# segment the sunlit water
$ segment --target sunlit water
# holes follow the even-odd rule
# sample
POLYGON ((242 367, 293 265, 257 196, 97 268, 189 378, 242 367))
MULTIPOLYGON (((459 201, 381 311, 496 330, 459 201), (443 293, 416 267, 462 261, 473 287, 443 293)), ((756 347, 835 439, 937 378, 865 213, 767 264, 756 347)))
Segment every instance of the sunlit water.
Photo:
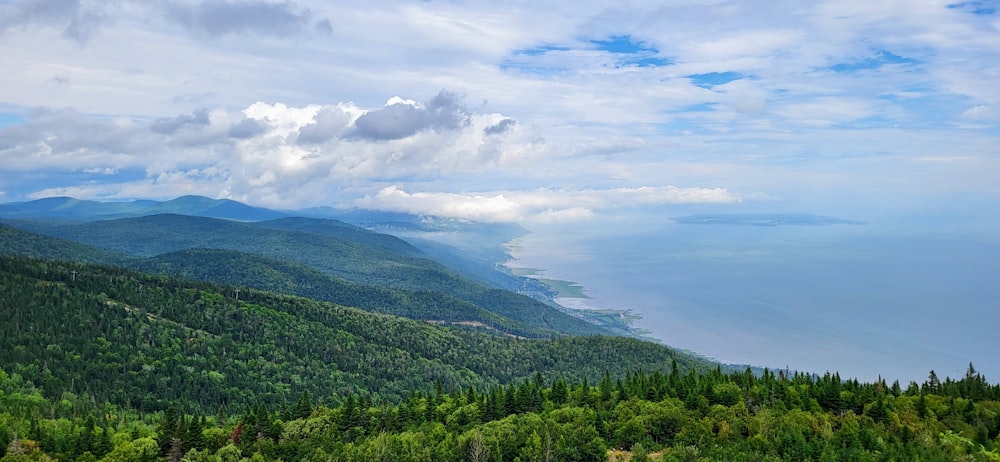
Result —
POLYGON ((638 324, 667 344, 727 362, 816 372, 839 371, 843 377, 898 379, 904 387, 909 381, 923 382, 932 368, 941 376, 961 377, 970 361, 993 382, 1000 378, 1000 242, 989 237, 926 232, 894 233, 874 225, 784 226, 779 227, 677 224, 665 219, 662 223, 631 226, 625 222, 596 232, 582 227, 533 227, 533 233, 520 239, 511 265, 544 269, 544 277, 574 281, 585 287, 590 299, 583 302, 594 308, 629 308, 644 316, 638 324))

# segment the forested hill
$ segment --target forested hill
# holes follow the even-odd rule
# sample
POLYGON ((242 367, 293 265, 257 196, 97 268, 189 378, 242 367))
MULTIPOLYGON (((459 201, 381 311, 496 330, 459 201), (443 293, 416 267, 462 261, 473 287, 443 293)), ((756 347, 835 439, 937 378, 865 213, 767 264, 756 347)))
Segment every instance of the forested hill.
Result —
MULTIPOLYGON (((38 222, 9 222, 29 231, 88 245, 113 253, 139 257, 148 257, 191 249, 214 249, 229 250, 301 264, 332 276, 363 285, 444 294, 542 332, 584 335, 611 332, 598 326, 570 315, 529 297, 482 285, 465 278, 426 256, 418 249, 397 238, 364 230, 345 223, 327 220, 292 218, 250 223, 202 217, 175 215, 154 215, 134 218, 55 225, 38 222)), ((245 281, 226 281, 241 285, 245 281)))
POLYGON ((129 266, 146 272, 176 276, 184 278, 293 295, 381 313, 392 314, 412 319, 439 322, 444 324, 478 326, 489 331, 532 338, 564 335, 561 331, 526 323, 502 316, 446 294, 426 291, 410 291, 380 286, 370 286, 346 281, 302 264, 234 251, 209 249, 190 249, 133 261, 129 266))
POLYGON ((323 400, 338 400, 355 392, 393 401, 438 382, 450 388, 486 387, 500 383, 510 383, 542 373, 545 377, 596 382, 606 370, 616 374, 639 368, 665 369, 676 360, 683 370, 709 367, 707 362, 660 345, 621 337, 568 337, 549 340, 531 340, 446 327, 300 298, 247 290, 240 292, 238 301, 233 288, 140 273, 114 268, 0 256, 0 367, 40 385, 48 397, 57 398, 64 390, 131 408, 157 410, 177 401, 212 413, 220 404, 281 403, 306 391, 323 400))
POLYGON ((52 259, 114 265, 121 265, 128 264, 133 258, 79 243, 28 232, 0 223, 0 254, 19 255, 47 259, 52 259))

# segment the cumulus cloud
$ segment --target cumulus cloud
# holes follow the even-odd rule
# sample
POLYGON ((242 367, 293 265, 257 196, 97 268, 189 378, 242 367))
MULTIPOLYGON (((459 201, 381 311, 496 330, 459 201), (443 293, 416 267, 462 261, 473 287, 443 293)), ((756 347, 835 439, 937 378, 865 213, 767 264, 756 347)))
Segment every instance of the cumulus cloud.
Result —
MULTIPOLYGON (((444 92, 422 104, 394 97, 387 106, 400 105, 415 109, 420 128, 388 139, 357 137, 357 122, 374 113, 384 114, 385 108, 364 109, 352 103, 295 107, 277 103, 255 103, 240 111, 198 109, 192 113, 149 120, 91 118, 72 110, 39 112, 25 122, 0 129, 0 158, 4 158, 6 170, 32 171, 42 169, 94 174, 129 169, 144 169, 145 178, 131 179, 128 184, 177 185, 185 191, 207 189, 238 197, 253 197, 255 203, 277 206, 330 204, 326 196, 345 187, 364 188, 368 181, 398 178, 431 179, 454 174, 474 175, 525 162, 540 146, 537 138, 511 125, 506 130, 488 135, 486 129, 512 119, 501 114, 477 112, 467 109, 453 93, 444 92), (216 172, 211 175, 191 172, 216 172)), ((77 191, 108 197, 109 189, 134 190, 121 183, 105 183, 99 188, 81 183, 77 191)), ((86 183, 92 179, 79 177, 78 182, 86 183)))
POLYGON ((297 141, 301 144, 318 144, 329 140, 342 134, 352 121, 352 117, 350 113, 342 108, 334 107, 327 107, 318 111, 313 120, 299 128, 298 132, 297 141))
POLYGON ((398 99, 390 100, 383 109, 367 112, 355 121, 354 136, 372 140, 395 140, 413 135, 423 130, 456 130, 468 125, 470 114, 457 95, 443 90, 430 101, 424 104, 398 99))
MULTIPOLYGON (((255 103, 239 111, 199 109, 191 113, 145 121, 92 119, 73 111, 40 112, 23 124, 0 128, 0 154, 9 170, 56 169, 68 174, 89 174, 74 184, 38 189, 29 194, 71 194, 86 198, 135 197, 164 197, 164 191, 246 199, 262 205, 289 207, 330 204, 334 195, 349 189, 354 195, 343 198, 341 204, 488 221, 560 221, 586 219, 608 208, 676 203, 733 202, 741 199, 723 189, 666 186, 604 189, 535 189, 466 194, 439 192, 407 192, 404 181, 434 182, 441 178, 466 178, 475 185, 530 166, 541 179, 549 172, 559 174, 565 168, 539 168, 538 162, 560 162, 575 149, 589 158, 594 146, 548 146, 537 135, 503 114, 471 111, 453 93, 441 92, 424 104, 396 97, 382 108, 366 109, 351 103, 295 107, 277 103, 255 103), (362 121, 372 121, 372 115, 403 114, 405 129, 386 136, 390 123, 376 131, 369 126, 364 137, 357 135, 362 121), (110 176, 115 180, 93 184, 92 175, 110 176), (124 170, 133 176, 137 170, 146 173, 133 178, 117 175, 124 170)), ((594 164, 595 173, 604 169, 594 164)))
POLYGON ((509 129, 516 125, 516 120, 509 118, 505 118, 500 121, 494 125, 489 126, 484 129, 485 134, 490 135, 496 134, 500 134, 505 132, 509 129))
POLYGON ((205 126, 210 124, 208 111, 205 109, 200 109, 189 115, 181 115, 170 118, 159 118, 150 125, 150 130, 157 133, 164 134, 171 134, 186 126, 205 126))
POLYGON ((469 194, 462 194, 442 192, 423 192, 409 193, 395 185, 384 188, 377 193, 358 200, 355 204, 360 207, 492 222, 539 221, 543 222, 564 221, 576 221, 594 217, 597 210, 627 207, 670 204, 731 203, 742 201, 740 197, 723 188, 680 188, 673 186, 601 189, 567 190, 540 189, 529 191, 511 191, 469 194))
POLYGON ((246 139, 265 133, 268 129, 267 124, 257 120, 256 119, 246 118, 231 126, 228 131, 228 135, 233 138, 246 139))

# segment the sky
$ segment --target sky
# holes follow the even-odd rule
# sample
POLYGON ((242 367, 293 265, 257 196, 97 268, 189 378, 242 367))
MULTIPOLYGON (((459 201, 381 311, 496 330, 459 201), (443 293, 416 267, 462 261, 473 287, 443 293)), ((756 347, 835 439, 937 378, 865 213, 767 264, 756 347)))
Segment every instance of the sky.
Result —
POLYGON ((360 207, 492 221, 579 223, 598 220, 624 211, 679 206, 837 213, 849 218, 892 210, 983 209, 1000 201, 1000 1, 847 0, 820 1, 553 1, 549 2, 162 0, 0 0, 0 203, 59 196, 99 200, 162 199, 195 194, 275 208, 360 207))

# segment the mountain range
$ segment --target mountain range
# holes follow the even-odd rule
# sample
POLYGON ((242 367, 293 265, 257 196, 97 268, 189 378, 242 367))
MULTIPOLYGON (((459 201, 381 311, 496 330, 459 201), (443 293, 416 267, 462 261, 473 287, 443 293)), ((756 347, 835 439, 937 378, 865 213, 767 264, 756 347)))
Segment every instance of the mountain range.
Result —
MULTIPOLYGON (((679 361, 685 369, 710 367, 708 361, 664 346, 629 338, 621 325, 602 325, 556 305, 506 290, 502 285, 520 279, 496 270, 494 245, 524 229, 405 215, 351 211, 345 214, 376 229, 402 229, 421 245, 332 218, 302 217, 228 201, 189 196, 166 202, 141 201, 111 204, 63 198, 0 205, 0 252, 9 299, 21 301, 4 305, 5 315, 16 322, 8 326, 5 364, 60 363, 67 357, 45 349, 43 345, 58 345, 58 351, 85 357, 96 354, 95 346, 116 336, 116 358, 141 369, 143 362, 162 353, 157 341, 142 343, 142 335, 187 337, 216 347, 200 353, 216 363, 212 370, 228 370, 242 378, 249 373, 215 355, 227 349, 246 352, 258 351, 250 343, 305 345, 324 337, 335 344, 347 324, 359 326, 349 335, 366 337, 364 350, 403 349, 397 354, 441 364, 441 373, 413 372, 425 366, 408 366, 382 386, 374 373, 357 377, 317 378, 296 388, 329 395, 339 388, 400 395, 405 389, 432 382, 435 375, 462 386, 506 382, 539 370, 596 380, 602 371, 679 361), (418 235, 444 231, 460 240, 457 247, 418 235), (497 284, 475 277, 488 269, 502 275, 497 284), (492 369, 513 359, 531 367, 492 369), (70 326, 90 326, 71 335, 61 330, 70 326), (449 266, 434 259, 433 253, 446 256, 449 266)), ((285 360, 318 367, 317 346, 286 353, 285 360)), ((150 405, 122 397, 117 404, 157 407, 179 397, 161 390, 150 405)), ((91 372, 79 371, 51 379, 66 387, 78 379, 100 384, 91 372)), ((329 369, 357 374, 362 366, 325 356, 329 369)), ((285 368, 258 376, 264 384, 290 381, 285 368)), ((258 398, 276 399, 273 391, 251 387, 258 398)), ((218 384, 205 377, 195 380, 205 391, 218 384)), ((205 405, 223 399, 225 391, 210 392, 205 405)), ((156 385, 127 385, 115 382, 104 386, 143 389, 156 385)), ((90 385, 85 391, 116 401, 90 385)), ((35 380, 29 369, 15 368, 35 380)), ((63 374, 76 367, 66 363, 63 374)))
MULTIPOLYGON (((627 325, 598 325, 545 300, 538 300, 507 290, 540 283, 497 270, 499 244, 525 230, 512 225, 490 225, 382 212, 345 211, 341 214, 375 229, 403 229, 420 247, 392 235, 375 232, 350 223, 329 218, 294 217, 287 212, 257 208, 231 201, 188 196, 165 202, 143 201, 108 203, 59 198, 0 205, 0 222, 5 223, 6 251, 22 255, 115 265, 238 286, 274 290, 419 319, 490 326, 525 337, 627 333, 627 325), (422 237, 446 232, 464 243, 460 248, 422 237)), ((323 209, 324 214, 335 215, 334 209, 323 209)))

